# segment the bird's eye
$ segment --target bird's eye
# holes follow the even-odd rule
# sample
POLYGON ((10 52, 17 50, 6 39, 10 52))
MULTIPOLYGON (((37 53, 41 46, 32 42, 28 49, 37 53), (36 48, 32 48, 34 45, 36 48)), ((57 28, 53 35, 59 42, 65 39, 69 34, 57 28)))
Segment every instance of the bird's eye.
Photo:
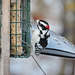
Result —
POLYGON ((38 22, 38 25, 40 25, 40 22, 38 22))
POLYGON ((41 23, 40 26, 43 26, 41 23))

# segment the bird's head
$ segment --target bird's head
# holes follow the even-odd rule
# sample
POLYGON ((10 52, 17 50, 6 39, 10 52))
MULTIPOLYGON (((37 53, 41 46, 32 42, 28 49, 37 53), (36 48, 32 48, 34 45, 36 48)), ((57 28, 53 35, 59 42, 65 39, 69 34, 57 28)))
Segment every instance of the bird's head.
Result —
POLYGON ((49 30, 50 26, 49 25, 46 21, 42 20, 36 20, 37 25, 38 29, 43 30, 49 30))

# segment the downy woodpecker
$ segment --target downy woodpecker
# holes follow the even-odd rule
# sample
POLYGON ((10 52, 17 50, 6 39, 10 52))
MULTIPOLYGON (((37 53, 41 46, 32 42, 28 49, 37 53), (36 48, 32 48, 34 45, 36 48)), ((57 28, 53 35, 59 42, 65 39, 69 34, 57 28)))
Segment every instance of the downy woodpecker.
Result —
POLYGON ((32 49, 32 54, 34 51, 37 56, 38 56, 43 49, 44 51, 44 49, 48 44, 48 39, 50 36, 49 28, 51 27, 49 25, 46 21, 42 20, 36 20, 37 28, 34 32, 31 39, 32 49))

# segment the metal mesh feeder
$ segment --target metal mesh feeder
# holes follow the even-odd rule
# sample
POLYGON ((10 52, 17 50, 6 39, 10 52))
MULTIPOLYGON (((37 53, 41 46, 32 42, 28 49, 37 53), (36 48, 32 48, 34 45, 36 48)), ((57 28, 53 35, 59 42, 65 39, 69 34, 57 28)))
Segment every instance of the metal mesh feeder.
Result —
POLYGON ((10 29, 11 33, 10 31, 11 41, 11 50, 10 53, 11 51, 10 56, 13 57, 18 58, 22 57, 20 58, 25 58, 26 56, 26 58, 30 56, 30 0, 13 0, 15 1, 11 0, 11 4, 10 8, 11 8, 10 12, 11 16, 11 27, 10 25, 11 29, 10 27, 11 31, 10 29))

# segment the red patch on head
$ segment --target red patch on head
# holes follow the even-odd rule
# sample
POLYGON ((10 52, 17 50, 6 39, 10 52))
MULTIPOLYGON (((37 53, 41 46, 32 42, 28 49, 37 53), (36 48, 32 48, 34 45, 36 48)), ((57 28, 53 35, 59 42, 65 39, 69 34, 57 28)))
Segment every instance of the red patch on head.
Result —
POLYGON ((44 26, 48 29, 51 27, 48 25, 44 26))

